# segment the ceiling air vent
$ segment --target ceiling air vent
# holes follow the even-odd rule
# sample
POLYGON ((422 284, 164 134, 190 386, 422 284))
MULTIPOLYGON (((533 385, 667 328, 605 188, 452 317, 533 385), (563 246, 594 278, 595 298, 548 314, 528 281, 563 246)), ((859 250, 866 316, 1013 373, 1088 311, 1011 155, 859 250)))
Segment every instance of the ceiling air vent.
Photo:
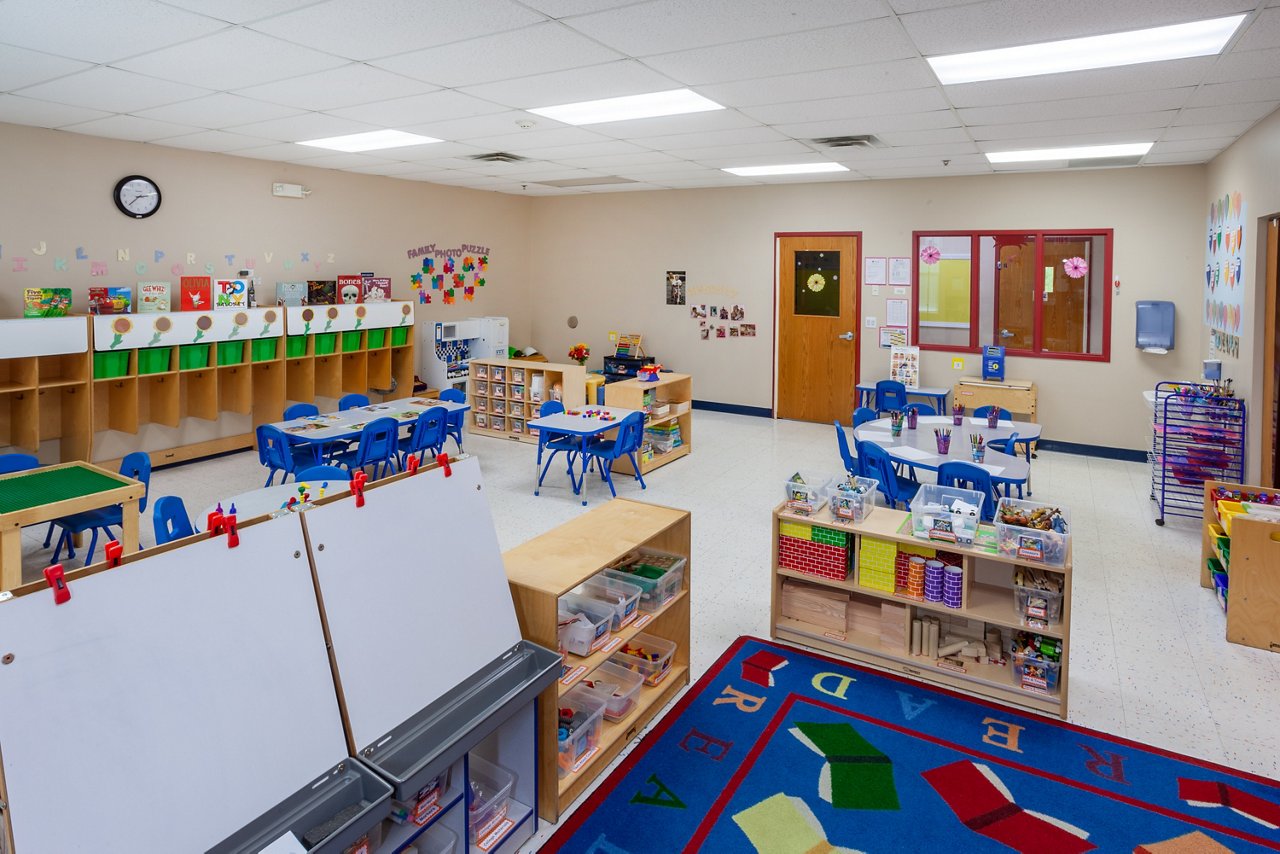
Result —
POLYGON ((470 156, 470 160, 485 162, 513 163, 526 161, 528 158, 506 152, 495 152, 470 156))
POLYGON ((1127 156, 1104 158, 1071 159, 1067 161, 1067 168, 1092 168, 1125 167, 1138 165, 1142 159, 1143 155, 1127 156))
POLYGON ((810 144, 822 148, 847 148, 880 149, 889 147, 873 135, 866 134, 862 135, 854 135, 811 139, 810 144))

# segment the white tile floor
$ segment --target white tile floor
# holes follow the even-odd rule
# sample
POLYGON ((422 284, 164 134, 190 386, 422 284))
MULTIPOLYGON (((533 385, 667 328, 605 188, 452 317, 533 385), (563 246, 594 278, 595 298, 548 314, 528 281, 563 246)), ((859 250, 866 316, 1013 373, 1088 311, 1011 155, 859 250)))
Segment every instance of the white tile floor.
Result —
MULTIPOLYGON (((1211 594, 1198 585, 1199 535, 1195 521, 1172 518, 1164 528, 1156 527, 1145 465, 1045 452, 1034 463, 1035 498, 1069 506, 1075 535, 1070 712, 1071 722, 1275 778, 1280 777, 1280 656, 1225 642, 1224 617, 1211 594)), ((619 479, 619 494, 690 510, 693 514, 694 567, 692 677, 696 680, 737 635, 768 636, 768 569, 770 562, 770 512, 780 499, 782 482, 798 468, 840 471, 832 427, 696 411, 691 455, 650 475, 646 492, 632 481, 619 479)), ((534 447, 506 440, 468 436, 467 449, 481 460, 501 546, 508 549, 584 511, 560 470, 549 473, 541 497, 533 496, 534 447)), ((151 495, 180 494, 192 514, 223 497, 260 486, 265 475, 254 453, 245 453, 154 472, 151 495)), ((26 532, 26 579, 37 579, 46 554, 38 549, 43 530, 26 532)), ((590 485, 591 507, 606 499, 608 490, 597 480, 590 485)), ((143 524, 143 543, 154 542, 149 518, 143 524)))

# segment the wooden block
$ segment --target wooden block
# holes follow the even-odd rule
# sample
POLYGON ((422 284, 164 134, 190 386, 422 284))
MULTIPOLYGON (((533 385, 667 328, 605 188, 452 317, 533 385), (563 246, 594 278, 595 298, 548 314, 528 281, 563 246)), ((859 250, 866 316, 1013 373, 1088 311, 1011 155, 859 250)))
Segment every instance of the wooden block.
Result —
POLYGON ((788 579, 783 581, 780 608, 780 613, 784 616, 814 625, 838 631, 845 631, 849 598, 847 592, 788 579))

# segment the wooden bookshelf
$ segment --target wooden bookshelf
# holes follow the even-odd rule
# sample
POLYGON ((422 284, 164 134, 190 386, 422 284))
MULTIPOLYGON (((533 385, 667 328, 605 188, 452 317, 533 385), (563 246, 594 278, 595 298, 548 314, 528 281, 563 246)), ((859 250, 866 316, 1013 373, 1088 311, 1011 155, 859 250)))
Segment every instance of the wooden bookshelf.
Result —
POLYGON ((1229 642, 1280 653, 1280 568, 1280 524, 1252 518, 1247 514, 1236 515, 1232 520, 1229 535, 1219 519, 1213 493, 1216 488, 1272 496, 1280 495, 1280 489, 1217 481, 1205 481, 1200 580, 1202 588, 1215 589, 1209 568, 1210 558, 1216 559, 1227 574, 1228 582, 1227 594, 1219 599, 1226 612, 1226 638, 1229 642))
POLYGON ((530 433, 527 422, 538 417, 543 401, 559 399, 568 408, 586 407, 586 372, 583 366, 518 360, 474 359, 469 362, 467 395, 472 408, 468 421, 470 433, 531 442, 537 442, 536 433, 530 433))
MULTIPOLYGON (((691 453, 692 399, 692 378, 688 374, 660 373, 657 382, 642 382, 636 378, 607 384, 605 388, 605 405, 642 411, 646 412, 645 429, 677 423, 682 444, 665 453, 656 453, 650 436, 646 434, 638 460, 642 475, 691 453)), ((612 471, 633 475, 633 467, 629 458, 621 457, 613 463, 612 471)))
POLYGON ((93 422, 91 417, 93 394, 88 319, 82 316, 0 320, 0 446, 38 456, 44 464, 88 459, 91 451, 93 422))
MULTIPOLYGON (((505 553, 504 560, 523 637, 554 650, 557 646, 557 604, 559 597, 641 546, 688 557, 690 553, 690 514, 686 511, 623 499, 615 499, 505 553)), ((669 673, 658 685, 641 687, 635 708, 621 722, 604 722, 596 756, 578 772, 562 778, 557 775, 557 699, 610 657, 603 650, 586 657, 566 655, 566 677, 539 696, 539 774, 538 813, 544 818, 554 822, 689 681, 691 560, 685 566, 682 591, 649 619, 645 615, 613 636, 627 640, 640 631, 675 642, 676 648, 669 673)))

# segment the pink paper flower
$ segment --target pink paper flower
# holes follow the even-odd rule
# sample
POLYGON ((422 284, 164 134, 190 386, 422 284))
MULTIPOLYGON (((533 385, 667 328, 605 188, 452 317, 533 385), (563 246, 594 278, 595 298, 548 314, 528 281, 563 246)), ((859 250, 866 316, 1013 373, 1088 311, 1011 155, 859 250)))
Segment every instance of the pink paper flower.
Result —
POLYGON ((926 246, 921 249, 919 256, 921 261, 925 264, 930 266, 935 264, 941 259, 941 251, 935 246, 926 246))
POLYGON ((1064 272, 1070 277, 1076 279, 1080 279, 1087 275, 1089 267, 1087 261, 1077 256, 1068 258, 1063 261, 1064 272))

